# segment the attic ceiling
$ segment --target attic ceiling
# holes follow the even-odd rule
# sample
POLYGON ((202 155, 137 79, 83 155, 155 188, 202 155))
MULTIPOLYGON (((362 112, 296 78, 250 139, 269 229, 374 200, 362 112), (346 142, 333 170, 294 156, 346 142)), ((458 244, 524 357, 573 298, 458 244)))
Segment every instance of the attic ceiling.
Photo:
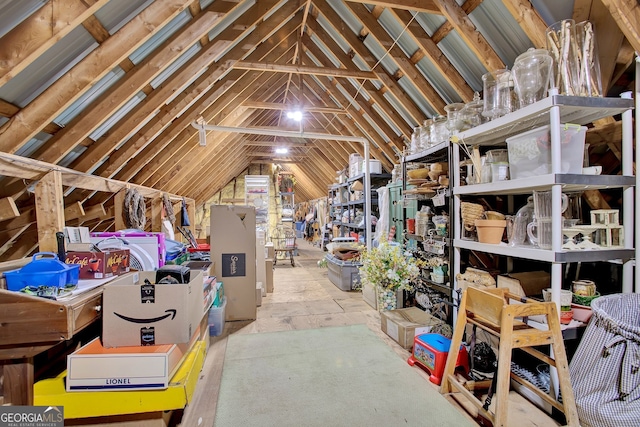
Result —
MULTIPOLYGON (((596 26, 605 91, 614 95, 633 87, 625 78, 640 47, 640 11, 635 0, 459 0, 401 0, 393 1, 302 0, 155 0, 0 0, 0 151, 103 177, 137 184, 192 198, 200 205, 253 164, 277 164, 296 175, 296 200, 308 200, 326 196, 327 185, 334 181, 336 172, 346 167, 350 153, 363 153, 363 147, 356 143, 209 131, 203 147, 192 123, 198 119, 214 125, 269 128, 365 137, 371 142, 371 154, 389 172, 410 140, 413 128, 436 114, 443 114, 446 103, 472 101, 474 92, 483 90, 481 76, 488 71, 512 66, 516 57, 530 47, 545 47, 544 32, 548 24, 560 19, 591 20, 596 26), (300 106, 305 112, 301 125, 288 119, 285 112, 300 106), (288 155, 276 157, 275 147, 288 147, 288 155)), ((32 182, 12 176, 3 177, 0 197, 11 197, 20 209, 33 205, 32 182)), ((86 209, 112 206, 111 195, 70 187, 65 192, 67 204, 81 202, 86 209)), ((3 224, 6 230, 27 230, 33 219, 22 212, 19 218, 3 224)), ((607 138, 616 129, 616 124, 598 123, 600 144, 612 144, 607 138)), ((5 239, 17 239, 16 234, 5 231, 5 239)))

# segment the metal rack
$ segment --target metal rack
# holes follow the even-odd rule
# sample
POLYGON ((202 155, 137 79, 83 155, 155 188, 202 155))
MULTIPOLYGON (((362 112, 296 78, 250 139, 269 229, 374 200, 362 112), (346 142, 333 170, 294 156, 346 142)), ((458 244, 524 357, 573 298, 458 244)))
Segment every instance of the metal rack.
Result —
MULTIPOLYGON (((562 284, 562 264, 572 262, 588 262, 620 260, 623 265, 623 292, 631 292, 633 285, 633 263, 636 253, 633 246, 634 224, 633 218, 635 177, 630 162, 623 163, 622 176, 594 176, 561 174, 560 123, 587 124, 599 119, 622 113, 623 127, 622 157, 632 159, 633 141, 630 129, 632 118, 633 99, 625 98, 607 98, 573 97, 553 95, 540 101, 487 123, 456 135, 459 142, 471 146, 505 145, 506 138, 543 125, 550 125, 552 154, 552 174, 495 183, 461 186, 460 168, 452 168, 453 197, 454 211, 460 211, 461 196, 494 194, 509 195, 527 194, 535 190, 552 190, 552 212, 553 222, 551 250, 521 247, 509 247, 504 244, 492 245, 461 239, 461 225, 457 220, 454 224, 453 241, 454 252, 453 275, 460 273, 461 250, 473 250, 499 255, 547 262, 551 263, 552 300, 559 304, 562 284), (561 199, 563 191, 574 191, 607 188, 621 188, 623 192, 623 206, 622 213, 625 237, 625 248, 577 251, 562 250, 562 228, 561 199)), ((452 150, 453 165, 460 165, 460 150, 452 150)))
MULTIPOLYGON (((402 182, 403 198, 405 202, 405 207, 402 220, 406 222, 408 202, 417 203, 413 208, 419 210, 422 205, 429 204, 436 208, 446 208, 449 215, 449 236, 451 236, 452 226, 456 221, 457 216, 453 208, 451 196, 451 184, 442 193, 444 204, 439 206, 434 203, 434 197, 420 194, 405 194, 407 187, 407 165, 413 163, 448 162, 450 175, 453 167, 452 158, 452 145, 448 142, 442 142, 417 153, 402 156, 402 182)), ((450 267, 453 263, 452 239, 441 236, 422 236, 415 234, 405 233, 404 238, 409 242, 421 242, 424 250, 428 254, 446 256, 450 267)), ((443 283, 434 282, 430 278, 422 277, 422 281, 424 285, 445 295, 447 301, 453 302, 454 298, 453 276, 449 269, 449 279, 443 283)), ((407 245, 415 247, 415 243, 407 245)))

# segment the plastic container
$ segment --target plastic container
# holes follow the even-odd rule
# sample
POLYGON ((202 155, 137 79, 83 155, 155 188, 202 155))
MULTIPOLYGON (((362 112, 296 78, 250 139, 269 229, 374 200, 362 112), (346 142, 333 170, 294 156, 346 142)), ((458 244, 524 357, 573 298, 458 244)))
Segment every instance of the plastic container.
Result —
MULTIPOLYGON (((506 140, 508 147, 509 169, 511 179, 525 178, 548 174, 552 173, 551 158, 551 147, 550 126, 548 125, 511 137, 506 140)), ((582 167, 584 155, 584 147, 587 128, 583 126, 564 124, 561 128, 561 164, 560 173, 575 174, 582 174, 582 167)))
POLYGON ((343 261, 338 259, 330 254, 326 255, 328 271, 328 277, 333 284, 343 291, 349 291, 354 289, 360 280, 359 268, 363 265, 357 262, 343 261))
POLYGON ((222 300, 222 303, 219 307, 213 306, 209 309, 208 320, 209 330, 210 336, 220 336, 224 330, 226 305, 227 300, 225 295, 222 300))
POLYGON ((8 290, 13 291, 19 291, 28 286, 63 287, 68 284, 74 285, 78 283, 79 277, 80 264, 67 264, 60 261, 55 253, 49 252, 39 252, 34 254, 30 263, 17 270, 6 271, 3 274, 6 280, 8 290), (46 255, 50 258, 41 258, 46 255))

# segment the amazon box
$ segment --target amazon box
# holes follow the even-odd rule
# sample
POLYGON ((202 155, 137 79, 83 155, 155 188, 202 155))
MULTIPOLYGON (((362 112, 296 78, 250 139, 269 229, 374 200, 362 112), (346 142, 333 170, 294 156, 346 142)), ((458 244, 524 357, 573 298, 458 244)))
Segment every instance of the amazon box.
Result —
POLYGON ((195 269, 191 275, 191 282, 183 284, 155 284, 155 271, 132 272, 118 277, 103 287, 103 331, 102 336, 103 346, 107 348, 115 347, 157 345, 188 343, 204 315, 203 300, 203 272, 195 269))

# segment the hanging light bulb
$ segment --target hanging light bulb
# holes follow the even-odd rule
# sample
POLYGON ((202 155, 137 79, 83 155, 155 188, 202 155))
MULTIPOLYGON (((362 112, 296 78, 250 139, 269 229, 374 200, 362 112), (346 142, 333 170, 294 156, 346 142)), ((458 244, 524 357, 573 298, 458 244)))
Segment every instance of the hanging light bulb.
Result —
POLYGON ((298 110, 294 111, 291 111, 287 112, 287 118, 292 119, 299 122, 302 120, 302 112, 298 110))

